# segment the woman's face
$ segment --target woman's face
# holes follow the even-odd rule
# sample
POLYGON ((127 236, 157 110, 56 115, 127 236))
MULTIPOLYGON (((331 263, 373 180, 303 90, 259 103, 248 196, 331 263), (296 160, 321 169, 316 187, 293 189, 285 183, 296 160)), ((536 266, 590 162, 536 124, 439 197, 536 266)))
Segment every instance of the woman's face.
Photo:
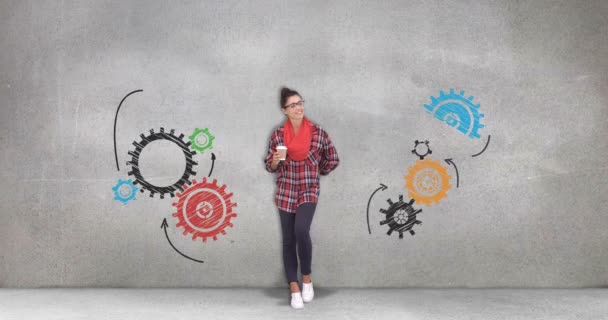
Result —
POLYGON ((288 98, 285 104, 285 106, 282 110, 287 116, 290 120, 302 120, 304 116, 304 103, 301 97, 297 95, 293 95, 288 98))

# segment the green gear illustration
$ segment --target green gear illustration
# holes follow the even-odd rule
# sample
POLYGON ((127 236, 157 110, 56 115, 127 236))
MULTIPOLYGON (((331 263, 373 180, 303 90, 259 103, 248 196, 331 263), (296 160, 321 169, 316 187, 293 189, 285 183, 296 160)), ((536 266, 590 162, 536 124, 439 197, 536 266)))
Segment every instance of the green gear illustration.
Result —
POLYGON ((204 150, 212 148, 212 144, 215 137, 209 133, 208 128, 202 129, 196 128, 191 136, 188 137, 191 142, 191 147, 196 150, 200 151, 202 153, 204 150))

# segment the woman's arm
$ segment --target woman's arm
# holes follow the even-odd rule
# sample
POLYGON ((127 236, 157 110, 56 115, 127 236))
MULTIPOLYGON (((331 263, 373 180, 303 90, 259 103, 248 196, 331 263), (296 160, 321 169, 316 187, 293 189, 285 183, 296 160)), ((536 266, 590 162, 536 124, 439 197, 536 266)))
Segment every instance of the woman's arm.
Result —
POLYGON ((323 130, 322 132, 323 138, 324 143, 323 144, 321 156, 321 161, 319 165, 320 169, 320 174, 326 176, 337 167, 339 163, 339 159, 337 151, 334 146, 328 134, 323 130))
POLYGON ((276 172, 278 168, 281 164, 281 162, 273 164, 274 155, 276 151, 277 141, 277 134, 276 129, 271 136, 268 146, 267 157, 266 155, 265 162, 265 167, 268 172, 276 172))

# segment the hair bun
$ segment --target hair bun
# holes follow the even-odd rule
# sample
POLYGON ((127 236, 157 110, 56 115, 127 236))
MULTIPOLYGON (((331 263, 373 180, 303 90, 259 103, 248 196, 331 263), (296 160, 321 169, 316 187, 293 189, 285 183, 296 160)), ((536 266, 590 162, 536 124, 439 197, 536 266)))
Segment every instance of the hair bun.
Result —
POLYGON ((300 96, 301 97, 298 92, 289 88, 285 86, 282 86, 280 92, 280 107, 283 108, 285 104, 289 97, 296 95, 300 96))

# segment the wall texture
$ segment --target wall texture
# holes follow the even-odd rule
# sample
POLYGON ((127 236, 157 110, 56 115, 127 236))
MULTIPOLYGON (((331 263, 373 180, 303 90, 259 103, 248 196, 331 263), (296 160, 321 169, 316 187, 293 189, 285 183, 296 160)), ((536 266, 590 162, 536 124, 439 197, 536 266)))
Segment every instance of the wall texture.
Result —
MULTIPOLYGON (((262 167, 270 131, 285 120, 277 105, 280 85, 292 86, 305 96, 307 116, 327 129, 343 161, 333 174, 321 179, 321 197, 311 230, 313 241, 313 277, 319 286, 365 287, 579 287, 608 285, 608 159, 608 1, 339 1, 0 1, 0 134, 2 187, 0 197, 0 287, 159 287, 284 286, 279 219, 273 200, 275 178, 262 167), (208 128, 214 137, 213 148, 192 155, 197 182, 209 175, 233 194, 233 225, 213 239, 193 241, 177 224, 175 198, 150 198, 147 191, 125 204, 114 199, 113 188, 120 179, 128 179, 133 142, 161 127, 189 136, 197 128, 208 128), (382 224, 389 199, 410 198, 404 177, 416 162, 415 140, 428 141, 433 153, 426 156, 448 170, 450 186, 445 197, 429 206, 416 202, 418 224, 401 239, 382 224), (480 105, 479 139, 464 134, 424 108, 452 88, 480 105), (143 89, 124 100, 116 124, 116 148, 120 171, 116 167, 113 138, 116 109, 127 92, 143 89)), ((170 185, 179 178, 187 160, 176 144, 164 139, 145 147, 139 163, 142 174, 154 185, 170 185)))

